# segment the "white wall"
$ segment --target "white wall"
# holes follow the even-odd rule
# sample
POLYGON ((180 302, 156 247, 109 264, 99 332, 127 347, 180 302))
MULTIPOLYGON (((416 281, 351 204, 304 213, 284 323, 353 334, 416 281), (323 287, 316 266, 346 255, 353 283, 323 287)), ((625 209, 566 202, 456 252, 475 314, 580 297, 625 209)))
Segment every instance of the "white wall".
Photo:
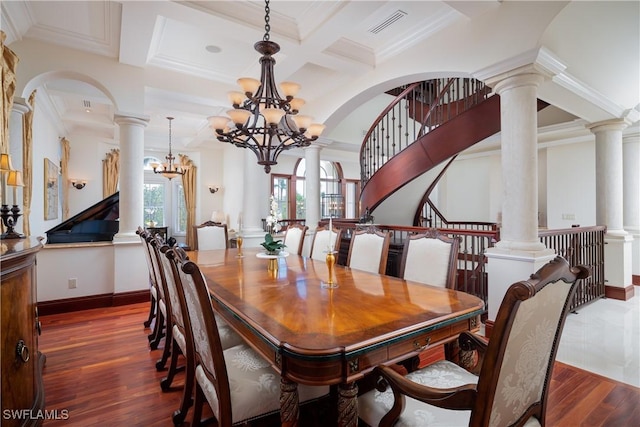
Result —
POLYGON ((547 150, 547 224, 549 229, 557 229, 568 228, 575 224, 582 226, 591 226, 596 225, 596 208, 595 185, 596 174, 595 167, 595 141, 550 147, 547 150))

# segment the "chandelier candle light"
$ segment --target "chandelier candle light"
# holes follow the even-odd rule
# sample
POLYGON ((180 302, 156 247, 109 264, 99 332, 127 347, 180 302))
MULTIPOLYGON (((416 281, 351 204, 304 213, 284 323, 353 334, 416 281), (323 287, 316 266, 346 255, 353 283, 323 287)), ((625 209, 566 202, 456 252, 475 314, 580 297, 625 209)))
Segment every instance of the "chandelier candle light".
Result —
POLYGON ((175 157, 172 153, 172 143, 171 124, 174 119, 173 117, 166 117, 169 121, 169 153, 165 158, 167 161, 162 164, 156 163, 151 163, 154 173, 161 174, 170 180, 178 176, 185 175, 186 169, 175 162, 175 157))
POLYGON ((262 41, 258 41, 254 46, 255 50, 260 53, 261 73, 260 81, 249 77, 237 79, 243 92, 230 92, 229 97, 234 109, 227 111, 228 116, 214 116, 209 118, 210 126, 216 132, 218 141, 230 143, 242 148, 247 148, 253 151, 258 159, 258 164, 263 166, 266 173, 270 172, 271 166, 277 164, 277 157, 281 152, 292 148, 309 146, 311 142, 317 139, 324 129, 324 124, 311 123, 313 119, 308 116, 298 115, 299 109, 306 102, 299 98, 294 98, 300 88, 299 84, 291 82, 282 82, 280 86, 284 95, 284 100, 279 94, 275 83, 274 68, 275 60, 272 56, 280 50, 280 45, 269 40, 270 16, 269 0, 265 0, 265 33, 262 41), (229 128, 230 121, 234 124, 235 128, 229 128))

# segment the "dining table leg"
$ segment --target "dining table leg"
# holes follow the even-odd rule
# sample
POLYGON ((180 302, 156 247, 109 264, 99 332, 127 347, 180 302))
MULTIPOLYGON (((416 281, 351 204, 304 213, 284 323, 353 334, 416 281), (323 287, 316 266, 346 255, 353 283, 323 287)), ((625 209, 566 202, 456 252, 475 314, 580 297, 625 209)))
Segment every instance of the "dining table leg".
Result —
POLYGON ((357 403, 358 385, 354 382, 344 384, 340 384, 338 388, 338 427, 357 427, 358 423, 357 403))
POLYGON ((286 427, 298 427, 299 411, 299 398, 298 394, 297 383, 290 381, 283 377, 282 376, 280 386, 280 410, 281 426, 286 427))

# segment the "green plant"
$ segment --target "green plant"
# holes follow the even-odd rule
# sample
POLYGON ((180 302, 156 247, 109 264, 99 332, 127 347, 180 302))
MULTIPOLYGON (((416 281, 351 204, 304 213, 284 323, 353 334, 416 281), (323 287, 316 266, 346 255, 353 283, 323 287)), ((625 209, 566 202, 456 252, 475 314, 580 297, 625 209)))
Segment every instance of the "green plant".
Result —
POLYGON ((265 241, 261 244, 265 249, 269 253, 275 253, 275 254, 279 253, 282 249, 286 247, 282 240, 274 240, 271 234, 267 233, 265 236, 265 241))

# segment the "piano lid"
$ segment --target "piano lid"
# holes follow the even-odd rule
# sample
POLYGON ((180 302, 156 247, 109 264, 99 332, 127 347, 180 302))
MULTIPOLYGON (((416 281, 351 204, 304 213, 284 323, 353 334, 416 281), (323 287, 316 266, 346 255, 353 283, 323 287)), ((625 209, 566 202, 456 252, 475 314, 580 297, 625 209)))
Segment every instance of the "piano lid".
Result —
POLYGON ((119 224, 117 220, 119 217, 119 192, 115 193, 47 231, 47 243, 66 243, 83 242, 106 241, 112 241, 114 235, 118 232, 119 224))

